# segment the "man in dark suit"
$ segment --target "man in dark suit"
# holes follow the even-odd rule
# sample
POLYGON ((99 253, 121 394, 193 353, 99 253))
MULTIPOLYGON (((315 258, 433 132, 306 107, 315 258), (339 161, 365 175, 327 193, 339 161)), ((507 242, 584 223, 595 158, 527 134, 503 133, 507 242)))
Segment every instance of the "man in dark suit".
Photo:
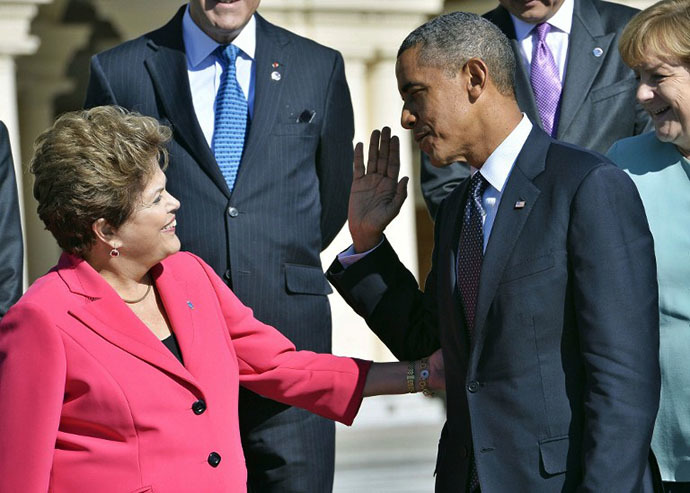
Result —
POLYGON ((3 122, 0 121, 0 320, 7 311, 21 296, 23 287, 23 247, 18 194, 8 132, 3 122))
MULTIPOLYGON (((617 140, 653 129, 650 118, 635 100, 636 84, 634 74, 621 60, 618 50, 618 40, 624 27, 637 10, 623 5, 595 0, 547 0, 532 2, 521 0, 499 0, 500 5, 483 16, 499 27, 509 40, 517 61, 515 87, 518 104, 534 124, 544 128, 537 105, 530 75, 530 68, 538 24, 546 23, 552 24, 545 40, 553 54, 559 73, 561 88, 559 115, 551 134, 554 138, 603 153, 617 140)), ((442 168, 433 167, 427 157, 422 153, 421 187, 430 213, 434 217, 440 203, 457 184, 470 174, 467 163, 458 163, 442 168)))
POLYGON ((436 471, 436 492, 501 492, 651 491, 651 468, 647 465, 650 440, 659 398, 657 287, 653 244, 642 205, 632 180, 599 154, 553 140, 521 113, 513 92, 514 57, 508 40, 492 23, 475 15, 458 12, 434 19, 407 36, 398 53, 396 73, 403 102, 402 123, 438 167, 460 160, 470 163, 473 175, 446 198, 437 215, 432 268, 423 293, 383 237, 383 230, 399 210, 405 195, 406 177, 398 182, 398 142, 388 129, 373 134, 365 173, 361 143, 357 146, 349 216, 353 245, 329 269, 330 280, 399 359, 415 359, 441 346, 445 362, 448 419, 441 436, 436 471))
MULTIPOLYGON (((320 252, 331 242, 344 223, 352 171, 353 114, 341 54, 270 24, 255 12, 260 0, 218 1, 192 0, 164 27, 93 57, 86 105, 117 104, 153 117, 171 126, 174 132, 167 175, 170 192, 181 200, 177 229, 183 247, 206 260, 260 320, 278 328, 301 349, 328 352, 331 347, 331 320, 327 294, 331 291, 321 268, 320 252), (229 183, 217 164, 215 113, 226 69, 217 47, 231 44, 237 48, 233 83, 240 86, 248 114, 242 157, 234 183, 229 183)), ((297 409, 291 409, 243 391, 239 412, 251 491, 316 492, 332 490, 334 463, 334 424, 297 409)))

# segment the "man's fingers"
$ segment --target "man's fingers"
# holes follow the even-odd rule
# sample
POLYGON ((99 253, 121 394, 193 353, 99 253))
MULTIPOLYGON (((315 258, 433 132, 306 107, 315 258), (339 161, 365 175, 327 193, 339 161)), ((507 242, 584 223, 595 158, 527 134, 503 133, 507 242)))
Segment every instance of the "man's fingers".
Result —
POLYGON ((393 136, 390 140, 388 161, 388 165, 386 171, 387 176, 395 180, 397 180, 400 168, 400 148, 399 139, 397 136, 393 136))
POLYGON ((379 130, 374 130, 371 134, 369 145, 368 157, 367 166, 367 173, 371 174, 377 172, 377 160, 379 152, 378 150, 381 133, 379 130))
POLYGON ((391 131, 390 127, 384 126, 381 132, 378 159, 377 171, 382 174, 386 174, 387 170, 389 154, 389 150, 391 137, 391 131))
POLYGON ((400 210, 407 196, 407 186, 409 179, 408 177, 403 177, 397 185, 396 189, 396 193, 392 201, 396 209, 396 212, 400 210))
POLYGON ((363 158, 363 144, 364 143, 360 142, 356 144, 354 151, 353 175, 353 179, 360 178, 365 175, 365 170, 363 158))

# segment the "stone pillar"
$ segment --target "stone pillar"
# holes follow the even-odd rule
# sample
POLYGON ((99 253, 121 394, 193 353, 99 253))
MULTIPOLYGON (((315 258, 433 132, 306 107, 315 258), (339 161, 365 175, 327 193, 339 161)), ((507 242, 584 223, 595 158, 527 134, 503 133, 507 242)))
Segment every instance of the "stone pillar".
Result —
MULTIPOLYGON (((18 105, 20 112, 21 149, 26 170, 32 154, 33 142, 38 135, 52 124, 55 118, 54 101, 57 95, 70 89, 73 83, 66 76, 67 67, 74 53, 87 42, 91 29, 88 25, 74 24, 62 24, 62 10, 67 2, 59 0, 41 11, 41 16, 32 24, 32 30, 41 40, 40 48, 31 56, 20 58, 17 63, 17 69, 21 82, 18 92, 18 105)), ((36 212, 37 205, 32 192, 32 178, 27 170, 24 176, 23 197, 25 212, 24 232, 29 282, 46 273, 57 261, 61 251, 50 233, 46 231, 36 212)))
MULTIPOLYGON (((0 118, 8 128, 12 148, 15 171, 20 200, 20 208, 26 246, 26 224, 24 220, 26 212, 22 197, 24 174, 22 166, 17 98, 16 70, 15 57, 34 53, 38 48, 40 39, 30 34, 30 25, 38 10, 38 4, 49 2, 51 0, 0 0, 0 118)), ((26 286, 28 260, 25 255, 25 284, 26 286)))

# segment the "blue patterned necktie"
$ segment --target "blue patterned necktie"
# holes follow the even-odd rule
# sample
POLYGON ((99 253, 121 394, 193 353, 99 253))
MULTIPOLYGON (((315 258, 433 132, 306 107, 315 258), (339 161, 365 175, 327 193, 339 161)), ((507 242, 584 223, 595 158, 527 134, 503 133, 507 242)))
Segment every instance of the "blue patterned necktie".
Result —
MULTIPOLYGON (((476 307, 483 254, 484 237, 483 232, 483 217, 485 213, 482 203, 482 195, 489 184, 480 172, 475 172, 470 181, 468 198, 464 212, 457 257, 457 280, 459 292, 465 315, 466 324, 470 345, 474 334, 476 307)), ((472 453, 470 459, 470 467, 467 488, 467 493, 477 493, 481 492, 474 454, 472 453)))
POLYGON ((230 191, 232 192, 238 172, 243 151, 247 124, 248 106, 247 101, 236 77, 236 68, 235 63, 239 49, 233 44, 218 48, 220 61, 223 66, 222 80, 216 97, 215 120, 212 147, 217 162, 230 191))

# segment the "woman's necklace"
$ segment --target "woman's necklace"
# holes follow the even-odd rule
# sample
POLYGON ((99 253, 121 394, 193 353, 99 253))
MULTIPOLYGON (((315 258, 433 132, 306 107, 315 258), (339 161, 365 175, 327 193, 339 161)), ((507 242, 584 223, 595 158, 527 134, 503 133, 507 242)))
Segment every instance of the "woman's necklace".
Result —
POLYGON ((125 303, 130 304, 135 304, 140 302, 144 300, 148 295, 152 288, 152 284, 153 283, 149 284, 146 291, 142 297, 133 300, 129 300, 121 297, 121 298, 125 303))

